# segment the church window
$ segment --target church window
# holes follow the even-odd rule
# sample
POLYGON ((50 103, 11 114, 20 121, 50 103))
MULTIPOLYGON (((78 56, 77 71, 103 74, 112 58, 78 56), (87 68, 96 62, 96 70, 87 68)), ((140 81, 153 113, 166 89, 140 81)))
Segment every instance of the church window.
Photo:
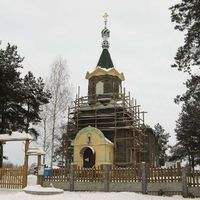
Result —
POLYGON ((96 84, 96 94, 103 94, 104 92, 104 83, 100 81, 96 84))

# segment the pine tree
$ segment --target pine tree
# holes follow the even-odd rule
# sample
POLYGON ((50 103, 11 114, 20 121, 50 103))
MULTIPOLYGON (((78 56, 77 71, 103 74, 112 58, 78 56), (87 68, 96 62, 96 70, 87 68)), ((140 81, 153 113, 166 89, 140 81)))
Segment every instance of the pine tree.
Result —
POLYGON ((23 60, 23 58, 22 58, 18 55, 16 46, 12 46, 8 44, 5 50, 1 49, 0 50, 0 104, 0 116, 1 120, 0 133, 4 133, 6 129, 8 129, 9 122, 16 122, 21 123, 21 116, 17 114, 17 113, 21 111, 21 107, 19 104, 21 100, 21 89, 22 85, 20 75, 19 69, 23 66, 21 64, 23 60))
POLYGON ((171 12, 171 18, 175 25, 175 29, 185 32, 184 39, 184 44, 178 48, 175 58, 175 64, 171 67, 175 67, 179 70, 193 74, 189 80, 187 80, 186 84, 187 92, 181 96, 180 95, 175 99, 175 103, 182 103, 182 110, 177 121, 175 130, 178 142, 172 149, 172 155, 171 160, 187 159, 190 165, 194 168, 195 165, 200 163, 200 144, 199 146, 200 140, 200 78, 198 75, 194 75, 195 69, 199 70, 200 62, 200 0, 181 0, 181 2, 175 5, 170 8, 171 12))
POLYGON ((158 143, 157 147, 157 151, 158 159, 157 157, 158 163, 160 166, 164 166, 167 159, 167 155, 166 152, 169 147, 168 143, 169 141, 169 133, 166 133, 164 128, 158 123, 154 126, 154 133, 157 139, 158 143))
POLYGON ((31 128, 31 130, 29 127, 30 123, 35 124, 36 124, 41 121, 40 114, 41 110, 40 109, 42 105, 49 103, 49 98, 50 100, 51 95, 49 91, 45 91, 44 87, 45 85, 41 77, 40 76, 37 80, 32 73, 32 72, 29 71, 27 75, 26 74, 23 80, 23 113, 24 115, 23 116, 25 127, 26 132, 32 132, 37 138, 38 134, 35 129, 31 128))
POLYGON ((171 19, 175 24, 175 29, 179 30, 184 32, 184 45, 178 48, 175 58, 175 62, 176 63, 171 66, 179 69, 177 70, 182 70, 186 72, 191 72, 192 68, 198 67, 199 70, 200 60, 200 13, 199 15, 200 9, 200 1, 198 0, 181 0, 181 2, 175 5, 170 8, 171 12, 171 19))
MULTIPOLYGON (((6 133, 6 131, 10 128, 9 125, 10 122, 14 124, 15 122, 19 123, 23 120, 21 120, 21 116, 17 114, 17 113, 21 111, 21 106, 19 105, 21 93, 21 81, 19 69, 23 66, 21 64, 23 60, 18 54, 17 50, 17 46, 12 45, 8 44, 5 50, 1 49, 0 50, 0 134, 6 133)), ((0 167, 2 167, 3 161, 3 145, 4 144, 0 143, 0 167)))
POLYGON ((190 81, 189 79, 186 83, 187 90, 186 93, 181 96, 177 96, 175 100, 176 103, 182 103, 182 110, 177 121, 175 130, 178 143, 172 149, 172 156, 171 160, 186 159, 188 160, 190 166, 194 168, 196 164, 200 164, 200 76, 194 75, 192 75, 190 81))
MULTIPOLYGON (((12 45, 8 44, 5 50, 0 49, 0 134, 10 133, 11 134, 13 130, 28 130, 37 135, 37 132, 33 128, 29 129, 30 123, 36 123, 41 120, 39 115, 41 110, 40 111, 40 106, 45 104, 49 102, 50 94, 49 92, 44 90, 44 84, 41 78, 36 79, 31 72, 26 75, 24 79, 20 77, 21 73, 18 69, 22 68, 22 64, 23 58, 19 56, 17 50, 17 46, 12 45)), ((2 167, 3 153, 3 145, 4 144, 0 143, 0 167, 2 167)))

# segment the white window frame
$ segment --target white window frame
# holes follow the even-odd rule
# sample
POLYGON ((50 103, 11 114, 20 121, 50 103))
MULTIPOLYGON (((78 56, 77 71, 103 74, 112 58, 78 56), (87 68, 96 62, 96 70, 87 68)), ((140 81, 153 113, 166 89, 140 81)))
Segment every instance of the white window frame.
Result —
POLYGON ((104 83, 102 81, 98 81, 100 82, 97 82, 96 87, 96 94, 104 94, 104 83))

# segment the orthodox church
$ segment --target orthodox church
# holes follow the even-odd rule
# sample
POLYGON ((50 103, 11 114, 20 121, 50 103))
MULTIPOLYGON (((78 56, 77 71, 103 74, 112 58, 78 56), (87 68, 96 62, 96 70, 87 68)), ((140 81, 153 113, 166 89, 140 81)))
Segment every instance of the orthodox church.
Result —
POLYGON ((107 14, 104 17, 105 26, 101 33, 103 39, 102 46, 102 51, 96 67, 92 72, 87 72, 85 77, 88 82, 88 95, 80 97, 80 93, 79 91, 73 105, 69 108, 68 115, 68 133, 73 136, 74 139, 72 144, 73 148, 73 163, 78 166, 86 168, 96 167, 103 164, 107 164, 124 167, 129 166, 133 166, 141 162, 145 162, 155 166, 156 160, 156 139, 151 129, 144 128, 144 116, 145 112, 140 112, 140 105, 137 104, 136 99, 130 97, 130 93, 126 94, 125 89, 122 89, 122 83, 125 79, 124 74, 118 71, 113 64, 109 50, 109 44, 108 39, 110 36, 110 32, 107 26, 107 14))

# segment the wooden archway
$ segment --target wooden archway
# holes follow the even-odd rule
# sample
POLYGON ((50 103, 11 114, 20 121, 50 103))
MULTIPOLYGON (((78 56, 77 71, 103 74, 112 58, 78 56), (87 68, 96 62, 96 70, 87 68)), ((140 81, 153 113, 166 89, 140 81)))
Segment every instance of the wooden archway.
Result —
MULTIPOLYGON (((23 170, 23 176, 22 183, 20 184, 23 184, 18 186, 23 188, 27 186, 27 182, 28 168, 28 163, 29 155, 27 154, 29 147, 30 141, 33 140, 33 139, 30 134, 24 133, 14 132, 14 133, 10 135, 11 134, 1 134, 0 137, 0 142, 4 143, 14 141, 24 141, 25 143, 24 157, 23 170)), ((12 188, 13 187, 9 185, 9 181, 4 184, 5 188, 7 183, 8 187, 12 188)))

